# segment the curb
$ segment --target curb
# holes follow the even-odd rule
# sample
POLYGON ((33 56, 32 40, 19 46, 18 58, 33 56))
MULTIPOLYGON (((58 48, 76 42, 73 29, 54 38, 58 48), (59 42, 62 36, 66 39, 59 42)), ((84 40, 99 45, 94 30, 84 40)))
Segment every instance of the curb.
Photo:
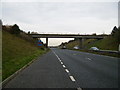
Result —
MULTIPOLYGON (((19 69, 20 69, 7 78, 2 83, 0 83, 0 85, 2 85, 2 88, 5 87, 8 82, 16 76, 22 71, 29 66, 40 57, 43 55, 39 56, 37 58, 32 60, 32 61, 29 62, 29 63, 23 66, 22 68, 19 69)), ((43 54, 44 55, 44 54, 43 54)))

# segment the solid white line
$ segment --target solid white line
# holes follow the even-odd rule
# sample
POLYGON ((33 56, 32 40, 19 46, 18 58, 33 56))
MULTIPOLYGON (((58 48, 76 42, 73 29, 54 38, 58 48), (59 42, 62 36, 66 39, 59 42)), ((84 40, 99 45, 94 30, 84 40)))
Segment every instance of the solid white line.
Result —
POLYGON ((75 80, 73 76, 69 76, 72 81, 75 82, 75 80))
POLYGON ((67 69, 64 70, 68 73, 69 73, 69 70, 67 69))
POLYGON ((62 66, 65 68, 65 65, 62 66))

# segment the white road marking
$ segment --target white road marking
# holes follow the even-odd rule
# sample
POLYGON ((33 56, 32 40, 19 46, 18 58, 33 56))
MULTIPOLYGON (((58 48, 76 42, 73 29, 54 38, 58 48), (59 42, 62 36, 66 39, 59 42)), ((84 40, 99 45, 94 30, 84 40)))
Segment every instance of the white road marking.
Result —
POLYGON ((60 59, 58 56, 58 55, 55 54, 58 59, 60 59))
POLYGON ((65 65, 62 66, 65 68, 65 65))
POLYGON ((86 59, 90 60, 92 59, 88 58, 86 59))
POLYGON ((72 81, 75 82, 75 80, 73 76, 69 76, 72 81))
POLYGON ((87 58, 85 59, 91 60, 93 59, 87 58))
POLYGON ((64 70, 68 73, 69 73, 69 70, 67 69, 64 70))
POLYGON ((60 63, 63 64, 63 62, 60 63))
POLYGON ((53 50, 53 52, 60 62, 61 62, 61 60, 55 52, 53 50))
POLYGON ((77 90, 82 90, 82 88, 77 88, 77 90))
MULTIPOLYGON (((67 69, 64 70, 68 73, 69 78, 70 77, 71 81, 75 82, 76 81, 73 76, 70 76, 70 74, 69 70, 67 69)), ((63 63, 56 53, 53 51, 53 52, 58 59, 61 63, 62 64, 63 64, 63 63)), ((81 90, 83 89, 79 87, 78 89, 77 87, 77 90, 81 90)), ((66 66, 65 65, 61 65, 64 67, 62 68, 66 68, 66 66)), ((74 55, 75 55, 75 54, 74 53, 74 55)))
POLYGON ((75 55, 77 54, 72 54, 75 55))
MULTIPOLYGON (((61 63, 62 64, 63 64, 63 63, 56 53, 53 51, 53 52, 58 59, 61 63)), ((73 76, 69 76, 71 80, 74 82, 76 81, 73 76)), ((68 69, 65 69, 65 70, 68 74, 69 75, 70 75, 70 73, 68 69)), ((77 87, 77 90, 81 90, 83 89, 79 87, 78 89, 77 87)), ((64 65, 61 65, 65 68, 67 67, 64 65)), ((90 59, 89 57, 88 59, 90 59)), ((75 54, 74 53, 74 55, 75 55, 75 54)))

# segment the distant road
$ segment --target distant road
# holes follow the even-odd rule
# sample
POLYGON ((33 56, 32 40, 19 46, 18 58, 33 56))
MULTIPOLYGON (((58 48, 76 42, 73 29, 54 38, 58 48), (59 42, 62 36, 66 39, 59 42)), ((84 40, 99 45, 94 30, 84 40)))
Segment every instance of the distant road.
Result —
POLYGON ((81 88, 118 88, 118 58, 111 57, 107 56, 97 55, 89 53, 75 51, 64 49, 62 49, 52 48, 51 51, 41 57, 24 70, 8 83, 5 88, 79 88, 78 90, 81 88))

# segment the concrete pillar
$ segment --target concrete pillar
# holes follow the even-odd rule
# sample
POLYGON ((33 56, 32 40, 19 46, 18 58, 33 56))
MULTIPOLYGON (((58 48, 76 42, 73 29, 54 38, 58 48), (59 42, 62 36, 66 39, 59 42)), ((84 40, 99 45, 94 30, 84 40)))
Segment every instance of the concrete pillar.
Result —
POLYGON ((46 36, 46 48, 48 48, 48 38, 46 36))
POLYGON ((84 44, 84 38, 79 38, 79 48, 82 49, 84 48, 83 42, 84 44))
POLYGON ((82 49, 84 49, 84 44, 85 38, 82 38, 82 49))

